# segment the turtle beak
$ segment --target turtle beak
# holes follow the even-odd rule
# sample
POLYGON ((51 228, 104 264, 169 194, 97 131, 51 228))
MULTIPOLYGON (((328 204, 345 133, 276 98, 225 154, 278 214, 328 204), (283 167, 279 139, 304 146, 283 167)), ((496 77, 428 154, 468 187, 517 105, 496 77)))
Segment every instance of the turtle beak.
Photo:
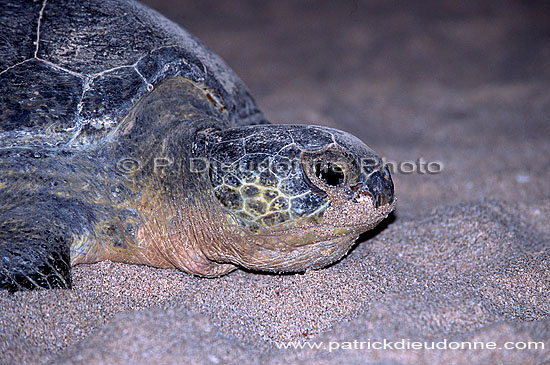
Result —
POLYGON ((394 199, 394 185, 389 171, 387 167, 384 167, 383 169, 375 171, 369 175, 365 183, 361 187, 359 193, 367 194, 373 197, 375 208, 377 208, 384 205, 393 203, 394 199))

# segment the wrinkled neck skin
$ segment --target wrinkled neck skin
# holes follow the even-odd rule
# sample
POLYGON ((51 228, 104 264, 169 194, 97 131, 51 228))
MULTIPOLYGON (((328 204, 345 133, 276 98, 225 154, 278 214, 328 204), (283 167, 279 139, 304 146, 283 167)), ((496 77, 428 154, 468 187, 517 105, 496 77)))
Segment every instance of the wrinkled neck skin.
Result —
POLYGON ((207 117, 194 120, 187 117, 187 124, 180 127, 177 133, 173 128, 171 135, 165 137, 163 141, 156 146, 150 145, 150 150, 155 152, 144 161, 142 173, 134 176, 133 183, 142 193, 137 202, 136 208, 141 218, 141 223, 136 235, 137 248, 135 262, 160 267, 174 267, 190 273, 205 276, 218 276, 234 269, 234 265, 222 265, 212 262, 204 253, 204 248, 212 245, 217 240, 225 240, 223 228, 220 224, 221 211, 213 198, 207 171, 203 171, 200 166, 193 166, 194 160, 201 157, 201 135, 216 127, 217 121, 207 117))
POLYGON ((205 256, 201 248, 210 245, 213 240, 223 239, 220 223, 220 213, 212 198, 208 180, 208 173, 190 171, 194 158, 202 156, 204 147, 200 140, 211 131, 229 127, 214 98, 197 85, 181 78, 176 78, 165 82, 139 102, 102 148, 103 160, 113 161, 112 173, 117 175, 131 197, 122 203, 126 209, 134 213, 137 222, 127 230, 123 221, 116 229, 116 240, 106 235, 92 234, 71 247, 71 264, 98 262, 105 259, 129 263, 145 264, 157 267, 177 268, 190 273, 205 276, 218 276, 234 269, 233 265, 215 263, 205 256))

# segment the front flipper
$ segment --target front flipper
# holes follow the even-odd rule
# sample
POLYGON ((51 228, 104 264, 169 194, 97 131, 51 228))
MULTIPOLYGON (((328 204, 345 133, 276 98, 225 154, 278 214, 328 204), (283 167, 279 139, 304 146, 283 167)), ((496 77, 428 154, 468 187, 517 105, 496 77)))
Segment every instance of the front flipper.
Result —
POLYGON ((52 227, 48 218, 30 217, 0 217, 0 289, 11 291, 25 290, 42 288, 71 288, 69 251, 70 245, 69 239, 60 227, 52 227))

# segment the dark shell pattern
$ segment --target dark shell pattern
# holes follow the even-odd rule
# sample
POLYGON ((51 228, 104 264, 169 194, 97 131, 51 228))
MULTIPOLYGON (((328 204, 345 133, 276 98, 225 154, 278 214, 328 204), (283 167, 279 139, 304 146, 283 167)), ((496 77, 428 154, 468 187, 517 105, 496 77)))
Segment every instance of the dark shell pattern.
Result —
POLYGON ((2 21, 0 25, 0 96, 0 148, 15 146, 57 148, 84 148, 98 142, 116 127, 136 102, 166 78, 182 76, 202 85, 209 90, 211 98, 219 101, 229 121, 234 124, 257 124, 265 122, 244 85, 222 60, 177 25, 148 8, 134 2, 104 1, 100 5, 95 1, 47 0, 40 2, 2 0, 2 21))

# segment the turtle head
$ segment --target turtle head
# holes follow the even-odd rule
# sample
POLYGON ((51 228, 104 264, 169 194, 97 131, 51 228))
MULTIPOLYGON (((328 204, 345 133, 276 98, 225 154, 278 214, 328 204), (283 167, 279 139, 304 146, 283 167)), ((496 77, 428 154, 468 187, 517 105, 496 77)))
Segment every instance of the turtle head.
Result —
POLYGON ((210 151, 210 179, 213 188, 212 192, 224 215, 224 232, 228 235, 207 255, 219 262, 228 262, 254 270, 281 272, 296 271, 326 266, 340 258, 346 253, 360 234, 374 227, 390 213, 395 206, 393 184, 389 172, 375 152, 354 136, 342 131, 323 127, 300 125, 268 125, 242 127, 216 132, 216 141, 210 151))

